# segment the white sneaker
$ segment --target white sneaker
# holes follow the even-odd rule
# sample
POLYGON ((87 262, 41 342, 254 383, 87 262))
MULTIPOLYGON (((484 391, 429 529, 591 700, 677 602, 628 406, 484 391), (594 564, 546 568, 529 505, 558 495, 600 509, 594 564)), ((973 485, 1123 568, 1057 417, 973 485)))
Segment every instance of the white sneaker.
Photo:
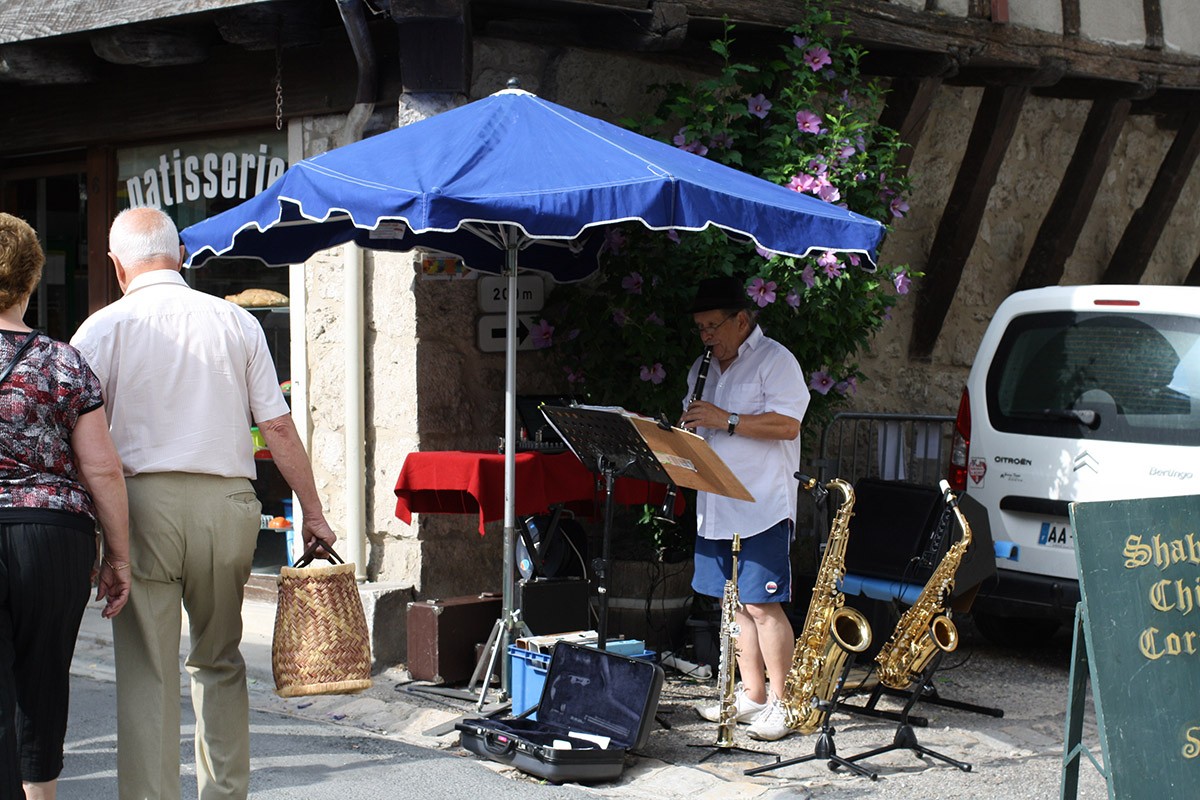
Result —
MULTIPOLYGON (((734 697, 734 703, 736 711, 734 719, 738 723, 747 723, 754 719, 768 706, 764 703, 758 703, 750 699, 739 681, 736 687, 734 697)), ((710 722, 720 722, 721 707, 719 703, 706 706, 699 706, 695 709, 701 717, 710 722)))
POLYGON ((747 734, 754 739, 764 741, 775 741, 783 738, 793 731, 786 724, 786 715, 781 701, 777 698, 772 696, 761 712, 754 718, 747 730, 747 734))

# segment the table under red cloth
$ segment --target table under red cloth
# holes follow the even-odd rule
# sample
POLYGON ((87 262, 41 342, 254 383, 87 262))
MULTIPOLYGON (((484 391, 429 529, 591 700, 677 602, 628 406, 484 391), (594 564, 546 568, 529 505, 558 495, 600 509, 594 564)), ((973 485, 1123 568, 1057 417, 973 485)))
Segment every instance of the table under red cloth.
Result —
MULTIPOLYGON (((485 533, 485 523, 502 519, 504 515, 504 456, 498 453, 457 451, 411 452, 406 458, 394 490, 397 496, 396 517, 409 524, 413 513, 479 513, 479 534, 485 533)), ((596 500, 602 499, 602 492, 597 492, 597 478, 570 452, 551 454, 529 451, 515 456, 515 514, 520 517, 544 513, 553 505, 561 503, 578 514, 593 514, 596 500)), ((619 477, 614 486, 614 502, 630 505, 662 503, 664 485, 619 477)), ((679 494, 676 510, 681 510, 683 497, 679 494)))

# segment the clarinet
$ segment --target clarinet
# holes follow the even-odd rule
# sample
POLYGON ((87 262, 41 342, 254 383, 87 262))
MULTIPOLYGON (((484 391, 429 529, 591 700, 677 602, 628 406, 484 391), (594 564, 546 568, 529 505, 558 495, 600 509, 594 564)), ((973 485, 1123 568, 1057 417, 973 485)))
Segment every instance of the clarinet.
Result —
MULTIPOLYGON (((688 406, 701 398, 704 389, 712 358, 712 348, 706 346, 701 362, 694 386, 693 392, 688 401, 688 406)), ((662 504, 656 517, 665 522, 674 523, 674 508, 678 490, 675 484, 671 482, 666 490, 662 504)))
POLYGON ((706 347, 701 362, 695 383, 693 392, 688 402, 689 407, 694 402, 701 399, 707 378, 712 358, 712 347, 706 347))

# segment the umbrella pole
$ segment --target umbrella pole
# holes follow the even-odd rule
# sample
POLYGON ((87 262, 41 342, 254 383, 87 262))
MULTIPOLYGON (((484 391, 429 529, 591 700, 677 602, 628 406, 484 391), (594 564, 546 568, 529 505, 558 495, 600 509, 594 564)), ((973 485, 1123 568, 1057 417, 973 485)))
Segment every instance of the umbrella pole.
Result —
POLYGON ((505 404, 504 511, 502 596, 504 627, 500 643, 502 693, 511 698, 511 680, 508 647, 518 626, 515 607, 515 458, 517 437, 516 424, 516 379, 517 263, 518 256, 516 236, 506 242, 507 303, 506 324, 505 404))

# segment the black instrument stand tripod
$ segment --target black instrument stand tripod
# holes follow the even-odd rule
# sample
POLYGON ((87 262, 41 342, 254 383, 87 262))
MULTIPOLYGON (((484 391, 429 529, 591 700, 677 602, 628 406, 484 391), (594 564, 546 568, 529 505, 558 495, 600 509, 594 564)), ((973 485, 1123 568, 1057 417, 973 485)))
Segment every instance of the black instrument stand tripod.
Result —
POLYGON ((830 723, 831 715, 838 710, 847 675, 853 666, 854 654, 850 653, 847 657, 831 699, 827 701, 818 701, 822 710, 827 711, 824 717, 821 729, 811 754, 766 765, 745 770, 744 775, 755 775, 813 760, 825 760, 831 770, 844 767, 873 781, 877 779, 878 774, 837 754, 834 738, 835 730, 830 723))
POLYGON ((588 408, 541 406, 543 414, 587 469, 603 479, 605 498, 601 557, 592 561, 598 600, 598 649, 606 650, 608 627, 608 590, 615 483, 618 477, 628 477, 651 482, 667 484, 672 482, 655 455, 633 426, 619 414, 588 408))
POLYGON ((965 772, 970 772, 972 768, 971 764, 957 760, 922 745, 918 741, 913 727, 909 722, 909 713, 918 700, 922 699, 924 688, 929 682, 930 677, 936 670, 944 654, 939 650, 919 678, 908 690, 909 698, 900 714, 900 723, 890 744, 851 756, 844 761, 853 763, 861 760, 868 759, 886 752, 903 749, 911 750, 919 757, 926 756, 937 759, 956 767, 965 772))

